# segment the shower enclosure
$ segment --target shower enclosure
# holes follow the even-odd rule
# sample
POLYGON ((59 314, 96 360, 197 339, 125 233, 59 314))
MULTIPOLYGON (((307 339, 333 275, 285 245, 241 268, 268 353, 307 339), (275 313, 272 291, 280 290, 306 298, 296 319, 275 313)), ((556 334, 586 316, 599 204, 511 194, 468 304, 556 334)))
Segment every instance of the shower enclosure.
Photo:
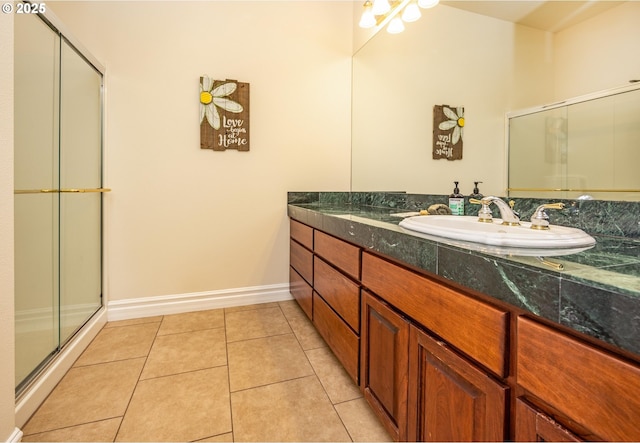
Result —
POLYGON ((16 394, 20 393, 74 335, 102 306, 102 195, 107 190, 102 187, 102 108, 103 68, 78 50, 45 16, 18 13, 15 18, 14 94, 15 246, 15 330, 16 394))

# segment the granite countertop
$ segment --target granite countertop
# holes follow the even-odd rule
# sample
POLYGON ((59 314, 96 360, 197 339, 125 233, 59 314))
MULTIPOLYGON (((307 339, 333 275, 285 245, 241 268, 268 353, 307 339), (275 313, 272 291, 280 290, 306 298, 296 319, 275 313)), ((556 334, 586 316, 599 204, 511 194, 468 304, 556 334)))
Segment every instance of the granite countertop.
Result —
POLYGON ((288 213, 290 217, 372 251, 378 252, 485 294, 604 341, 624 350, 640 355, 640 241, 636 238, 630 238, 598 235, 591 232, 597 242, 593 248, 574 254, 540 258, 533 256, 514 255, 507 251, 467 242, 452 241, 407 230, 398 226, 403 214, 412 210, 398 207, 377 207, 350 202, 296 202, 289 198, 288 213))

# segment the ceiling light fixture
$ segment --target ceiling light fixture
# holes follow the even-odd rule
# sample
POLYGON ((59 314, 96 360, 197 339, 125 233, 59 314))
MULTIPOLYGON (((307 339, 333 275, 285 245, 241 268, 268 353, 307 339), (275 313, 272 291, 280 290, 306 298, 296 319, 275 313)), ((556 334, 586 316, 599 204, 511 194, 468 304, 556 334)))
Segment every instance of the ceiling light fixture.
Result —
POLYGON ((362 14, 359 24, 360 27, 365 28, 369 28, 374 27, 377 23, 376 18, 372 10, 372 4, 370 0, 367 0, 364 5, 365 9, 362 14))
POLYGON ((363 28, 371 28, 375 26, 383 26, 388 23, 387 31, 391 33, 397 33, 402 32, 405 28, 403 22, 408 23, 418 20, 421 16, 420 8, 431 8, 438 4, 440 0, 366 0, 364 4, 364 10, 360 19, 359 26, 363 28), (398 14, 402 11, 401 15, 398 14))
POLYGON ((417 3, 411 1, 404 9, 402 16, 402 21, 409 23, 417 20, 421 17, 421 13, 417 3))
POLYGON ((387 13, 392 9, 390 4, 388 0, 373 0, 372 11, 374 15, 383 15, 387 13))
POLYGON ((401 18, 396 16, 390 21, 386 31, 392 34, 397 34, 403 31, 404 31, 405 27, 403 22, 401 18))
POLYGON ((435 6, 439 3, 439 0, 418 0, 418 5, 422 8, 426 9, 431 8, 435 6))

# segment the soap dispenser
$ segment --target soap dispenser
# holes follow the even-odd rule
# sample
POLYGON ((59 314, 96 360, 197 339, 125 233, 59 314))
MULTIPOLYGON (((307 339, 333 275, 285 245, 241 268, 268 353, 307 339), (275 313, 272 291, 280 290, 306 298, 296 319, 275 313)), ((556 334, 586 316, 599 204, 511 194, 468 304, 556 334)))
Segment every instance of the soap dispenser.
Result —
POLYGON ((470 197, 471 198, 479 200, 483 198, 483 196, 480 192, 478 186, 479 183, 484 183, 480 181, 476 181, 475 183, 474 181, 474 188, 470 197))
POLYGON ((459 181, 454 181, 455 186, 453 192, 449 197, 449 207, 451 210, 453 215, 464 215, 464 196, 460 192, 458 185, 459 181))

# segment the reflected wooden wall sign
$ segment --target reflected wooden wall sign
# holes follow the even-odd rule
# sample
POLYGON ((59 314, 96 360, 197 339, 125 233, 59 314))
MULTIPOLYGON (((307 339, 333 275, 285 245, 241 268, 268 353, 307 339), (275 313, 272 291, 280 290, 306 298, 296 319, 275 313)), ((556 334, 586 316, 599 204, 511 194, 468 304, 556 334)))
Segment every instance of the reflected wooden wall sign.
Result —
POLYGON ((223 151, 230 149, 241 151, 249 151, 250 147, 249 89, 249 83, 242 83, 235 80, 214 80, 208 77, 200 77, 200 131, 201 149, 211 149, 215 151, 223 151))
POLYGON ((462 159, 463 137, 463 131, 465 123, 463 107, 454 107, 447 105, 435 105, 433 112, 434 117, 433 126, 433 159, 438 159, 457 160, 462 159))

